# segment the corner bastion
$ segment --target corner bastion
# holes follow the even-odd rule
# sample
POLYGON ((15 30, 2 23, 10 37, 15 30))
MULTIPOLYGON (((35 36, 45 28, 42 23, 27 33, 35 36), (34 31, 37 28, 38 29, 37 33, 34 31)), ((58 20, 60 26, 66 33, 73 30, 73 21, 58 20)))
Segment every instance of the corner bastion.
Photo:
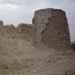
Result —
POLYGON ((71 45, 70 40, 69 29, 67 20, 66 15, 64 11, 60 9, 55 9, 50 8, 46 9, 43 9, 35 11, 35 13, 33 19, 33 44, 37 46, 37 45, 41 45, 42 42, 44 44, 51 48, 66 48, 70 47, 70 43, 71 45))

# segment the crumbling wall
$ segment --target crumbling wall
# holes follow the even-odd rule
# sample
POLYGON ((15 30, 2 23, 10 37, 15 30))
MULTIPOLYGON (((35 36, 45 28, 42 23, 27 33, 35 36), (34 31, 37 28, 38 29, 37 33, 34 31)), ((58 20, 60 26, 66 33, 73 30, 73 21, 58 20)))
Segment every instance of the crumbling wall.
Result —
POLYGON ((3 21, 0 21, 0 26, 1 28, 4 24, 3 21))
POLYGON ((28 24, 20 23, 22 24, 20 24, 16 27, 13 26, 15 25, 2 25, 2 23, 0 23, 1 24, 0 27, 0 37, 11 38, 16 39, 14 38, 21 39, 19 38, 24 39, 31 40, 32 38, 32 25, 28 24))
POLYGON ((37 43, 38 41, 39 43, 42 37, 41 33, 45 28, 46 30, 46 23, 48 23, 48 19, 50 15, 51 18, 51 13, 48 13, 52 11, 50 10, 45 10, 47 11, 41 10, 37 11, 36 10, 34 16, 33 21, 33 41, 37 43))
POLYGON ((51 48, 63 48, 64 47, 65 48, 70 47, 70 41, 69 30, 67 21, 65 12, 62 10, 58 9, 54 9, 48 8, 50 9, 44 9, 36 11, 35 12, 33 20, 33 31, 34 29, 33 35, 33 39, 34 45, 38 45, 38 44, 42 43, 46 45, 51 48))

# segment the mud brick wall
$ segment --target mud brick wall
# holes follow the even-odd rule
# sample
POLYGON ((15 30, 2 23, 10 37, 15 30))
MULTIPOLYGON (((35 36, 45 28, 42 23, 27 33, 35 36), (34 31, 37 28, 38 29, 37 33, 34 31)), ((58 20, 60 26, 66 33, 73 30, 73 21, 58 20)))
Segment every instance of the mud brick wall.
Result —
POLYGON ((37 44, 43 43, 49 47, 52 48, 63 48, 64 47, 65 48, 70 47, 70 40, 69 29, 67 20, 65 12, 63 10, 57 9, 47 8, 49 9, 43 9, 35 11, 35 13, 33 19, 33 41, 34 45, 39 45, 37 44))

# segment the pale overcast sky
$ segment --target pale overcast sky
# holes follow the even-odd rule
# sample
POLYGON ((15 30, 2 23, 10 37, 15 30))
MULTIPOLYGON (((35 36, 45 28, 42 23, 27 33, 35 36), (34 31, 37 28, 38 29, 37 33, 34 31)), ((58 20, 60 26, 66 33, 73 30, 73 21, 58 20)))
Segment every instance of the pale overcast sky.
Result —
POLYGON ((4 24, 15 24, 16 25, 21 22, 22 24, 22 22, 27 23, 31 23, 32 21, 32 17, 34 13, 34 9, 35 10, 43 8, 56 8, 60 9, 60 8, 66 11, 67 17, 68 17, 68 21, 70 29, 71 40, 74 41, 75 41, 75 20, 74 22, 75 18, 75 14, 74 16, 75 10, 75 0, 0 0, 0 20, 2 20, 6 23, 4 24))

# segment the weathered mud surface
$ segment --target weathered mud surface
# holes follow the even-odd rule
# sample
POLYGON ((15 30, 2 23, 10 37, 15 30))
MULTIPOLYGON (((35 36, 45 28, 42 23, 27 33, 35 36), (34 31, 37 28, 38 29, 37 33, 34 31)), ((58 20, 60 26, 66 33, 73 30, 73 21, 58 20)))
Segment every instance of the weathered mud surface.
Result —
MULTIPOLYGON (((75 57, 75 53, 69 50, 67 51, 57 51, 54 49, 50 49, 49 47, 49 50, 46 46, 45 47, 42 43, 41 46, 37 47, 36 48, 32 46, 32 42, 30 38, 30 40, 27 40, 27 39, 20 37, 21 38, 13 36, 15 37, 13 38, 8 36, 2 33, 0 33, 0 75, 75 75, 74 71, 75 69, 75 60, 74 62, 75 57)), ((12 36, 9 34, 8 34, 8 35, 12 36)))

